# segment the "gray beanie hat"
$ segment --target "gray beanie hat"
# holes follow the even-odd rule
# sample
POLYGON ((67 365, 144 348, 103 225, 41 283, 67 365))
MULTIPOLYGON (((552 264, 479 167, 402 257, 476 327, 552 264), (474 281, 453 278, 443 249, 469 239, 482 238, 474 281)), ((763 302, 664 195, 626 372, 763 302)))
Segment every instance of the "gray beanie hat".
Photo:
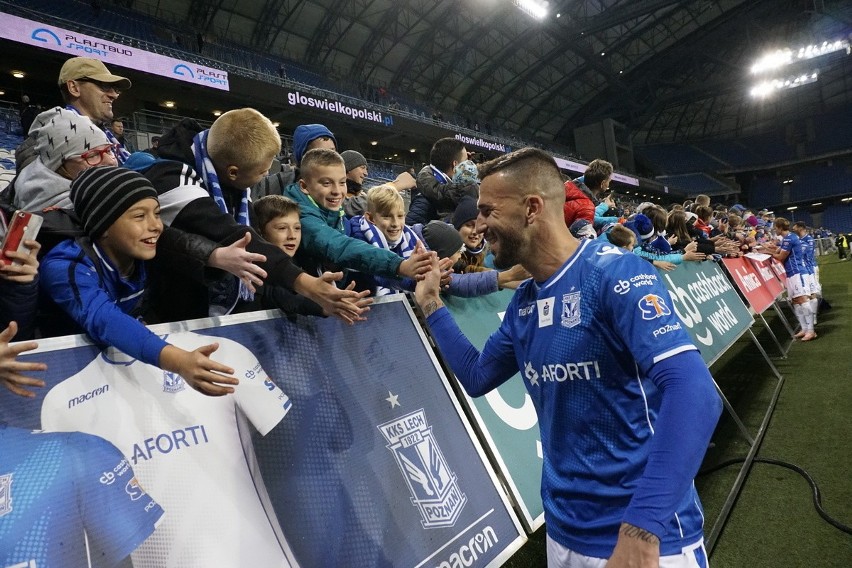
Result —
POLYGON ((464 246, 461 236, 455 228, 451 225, 442 221, 434 220, 423 226, 422 233, 423 237, 426 244, 429 249, 438 253, 439 259, 450 257, 460 251, 464 246))
POLYGON ((345 171, 348 172, 359 166, 366 166, 367 164, 366 158, 359 152, 352 150, 346 150, 341 153, 341 157, 343 158, 345 166, 345 171))
POLYGON ((80 155, 87 151, 110 143, 105 133, 88 118, 61 107, 55 107, 40 114, 36 117, 30 129, 30 134, 36 137, 35 149, 44 165, 52 171, 56 171, 66 159, 80 155))

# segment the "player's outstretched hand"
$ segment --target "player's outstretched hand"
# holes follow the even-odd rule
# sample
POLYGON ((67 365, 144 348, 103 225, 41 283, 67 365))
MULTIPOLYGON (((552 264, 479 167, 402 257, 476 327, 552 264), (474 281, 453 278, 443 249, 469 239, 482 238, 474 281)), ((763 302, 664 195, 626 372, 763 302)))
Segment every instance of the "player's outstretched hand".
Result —
POLYGON ((431 260, 430 253, 423 247, 418 246, 409 258, 405 259, 400 265, 398 269, 398 274, 400 277, 409 278, 417 280, 421 280, 426 273, 430 270, 431 260))
POLYGON ((208 396, 223 396, 234 392, 232 385, 239 385, 238 379, 232 376, 235 370, 208 357, 219 348, 217 342, 197 348, 190 352, 168 344, 160 354, 160 367, 167 370, 178 373, 192 388, 208 396))
POLYGON ((453 263, 452 258, 446 257, 438 261, 441 274, 441 281, 440 283, 442 291, 448 289, 454 272, 453 267, 452 269, 453 263))
MULTIPOLYGON (((438 260, 437 253, 430 252, 431 263, 429 271, 424 275, 423 279, 417 282, 415 289, 415 299, 426 317, 427 317, 443 305, 440 298, 441 282, 441 271, 438 260)), ((419 242, 414 253, 425 252, 425 247, 419 242)))
POLYGON ((12 321, 0 334, 0 383, 14 394, 29 398, 35 397, 35 393, 23 387, 37 387, 44 388, 44 381, 20 374, 23 372, 44 371, 48 368, 45 363, 27 363, 16 361, 17 356, 24 352, 36 349, 39 345, 33 341, 13 345, 9 345, 18 330, 16 322, 12 321))
POLYGON ((338 289, 334 283, 343 277, 343 272, 325 272, 318 278, 303 274, 298 277, 296 281, 297 292, 307 297, 320 305, 326 315, 338 317, 349 324, 366 320, 365 315, 373 301, 369 296, 369 289, 358 293, 353 289, 354 283, 349 284, 346 289, 338 289))
POLYGON ((230 245, 216 248, 210 256, 208 262, 210 266, 226 271, 238 277, 252 293, 256 293, 256 287, 262 285, 267 273, 257 263, 266 261, 266 257, 261 254, 249 252, 246 248, 251 241, 251 232, 246 232, 245 236, 230 245))

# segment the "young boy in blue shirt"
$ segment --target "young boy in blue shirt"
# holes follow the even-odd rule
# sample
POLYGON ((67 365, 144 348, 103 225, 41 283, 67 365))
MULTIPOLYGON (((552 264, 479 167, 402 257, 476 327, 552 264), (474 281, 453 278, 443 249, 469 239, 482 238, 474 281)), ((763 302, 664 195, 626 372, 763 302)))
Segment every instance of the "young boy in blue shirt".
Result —
POLYGON ((146 328, 135 316, 141 307, 147 284, 145 262, 154 258, 158 239, 163 230, 156 190, 146 178, 136 172, 116 167, 99 167, 84 171, 72 182, 70 198, 88 236, 66 240, 54 247, 43 259, 40 271, 41 290, 71 318, 78 328, 102 346, 110 345, 139 360, 181 375, 193 388, 207 395, 219 396, 231 393, 238 380, 231 376, 233 369, 209 357, 219 347, 215 342, 190 352, 172 345, 146 328))

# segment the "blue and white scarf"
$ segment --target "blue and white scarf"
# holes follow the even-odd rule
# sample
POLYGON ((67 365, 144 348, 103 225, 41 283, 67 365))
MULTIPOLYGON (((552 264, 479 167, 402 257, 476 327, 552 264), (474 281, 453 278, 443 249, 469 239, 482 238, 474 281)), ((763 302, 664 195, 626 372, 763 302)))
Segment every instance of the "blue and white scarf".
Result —
MULTIPOLYGON (((126 160, 130 158, 130 154, 115 136, 113 132, 107 128, 102 128, 105 134, 112 147, 113 154, 119 166, 123 165, 126 160)), ((80 112, 75 107, 68 105, 64 108, 81 116, 80 112)))
MULTIPOLYGON (((207 151, 207 137, 210 130, 204 130, 196 135, 193 139, 192 151, 195 158, 196 170, 201 177, 208 192, 222 212, 231 213, 228 209, 216 171, 207 151)), ((246 286, 244 282, 235 276, 234 279, 227 279, 210 286, 210 316, 229 314, 235 306, 238 298, 248 301, 254 300, 254 295, 246 286)), ((244 188, 239 209, 233 214, 238 223, 247 227, 250 225, 249 216, 249 196, 250 188, 244 188)))
MULTIPOLYGON (((228 209, 216 171, 207 151, 207 138, 210 130, 204 130, 196 135, 193 139, 192 151, 195 158, 196 170, 201 176, 207 190, 222 212, 231 213, 228 209)), ((236 221, 242 225, 249 226, 249 202, 250 188, 244 188, 239 209, 234 214, 236 221)))
MULTIPOLYGON (((363 216, 357 216, 352 219, 357 220, 364 239, 375 247, 382 249, 390 250, 404 259, 409 258, 413 253, 419 240, 416 234, 409 226, 404 225, 401 237, 395 241, 388 241, 384 234, 372 223, 363 216)), ((378 286, 375 292, 374 296, 380 296, 398 293, 398 291, 386 287, 378 286)))

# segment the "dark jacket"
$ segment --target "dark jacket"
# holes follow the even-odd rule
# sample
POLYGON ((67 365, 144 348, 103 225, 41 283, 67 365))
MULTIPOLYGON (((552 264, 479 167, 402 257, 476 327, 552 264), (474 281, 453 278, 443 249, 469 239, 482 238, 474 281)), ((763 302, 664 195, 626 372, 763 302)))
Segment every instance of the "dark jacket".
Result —
MULTIPOLYGON (((162 137, 158 151, 160 159, 142 172, 152 183, 159 195, 162 217, 165 224, 206 238, 219 246, 227 246, 240 239, 248 232, 253 233, 248 251, 266 255, 267 261, 259 264, 267 273, 267 283, 292 289, 296 278, 303 272, 281 249, 267 242, 254 230, 238 223, 232 215, 221 211, 208 192, 195 168, 195 160, 191 150, 193 137, 203 129, 194 120, 185 119, 162 137)), ((149 319, 160 321, 173 321, 207 316, 207 290, 196 282, 172 277, 175 272, 186 260, 164 246, 152 263, 152 305, 157 308, 156 318, 152 313, 149 319)), ((241 196, 223 187, 223 195, 231 210, 236 210, 241 196)))
POLYGON ((444 174, 439 174, 433 166, 427 165, 418 174, 416 180, 416 186, 412 192, 411 202, 406 219, 406 225, 413 225, 418 223, 425 224, 431 220, 448 218, 453 212, 461 199, 467 196, 478 199, 478 184, 458 184, 448 180, 444 174))
POLYGON ((22 284, 0 279, 0 330, 5 329, 12 320, 18 324, 18 333, 12 340, 17 341, 33 339, 38 305, 39 279, 38 274, 34 281, 26 284, 22 284))

